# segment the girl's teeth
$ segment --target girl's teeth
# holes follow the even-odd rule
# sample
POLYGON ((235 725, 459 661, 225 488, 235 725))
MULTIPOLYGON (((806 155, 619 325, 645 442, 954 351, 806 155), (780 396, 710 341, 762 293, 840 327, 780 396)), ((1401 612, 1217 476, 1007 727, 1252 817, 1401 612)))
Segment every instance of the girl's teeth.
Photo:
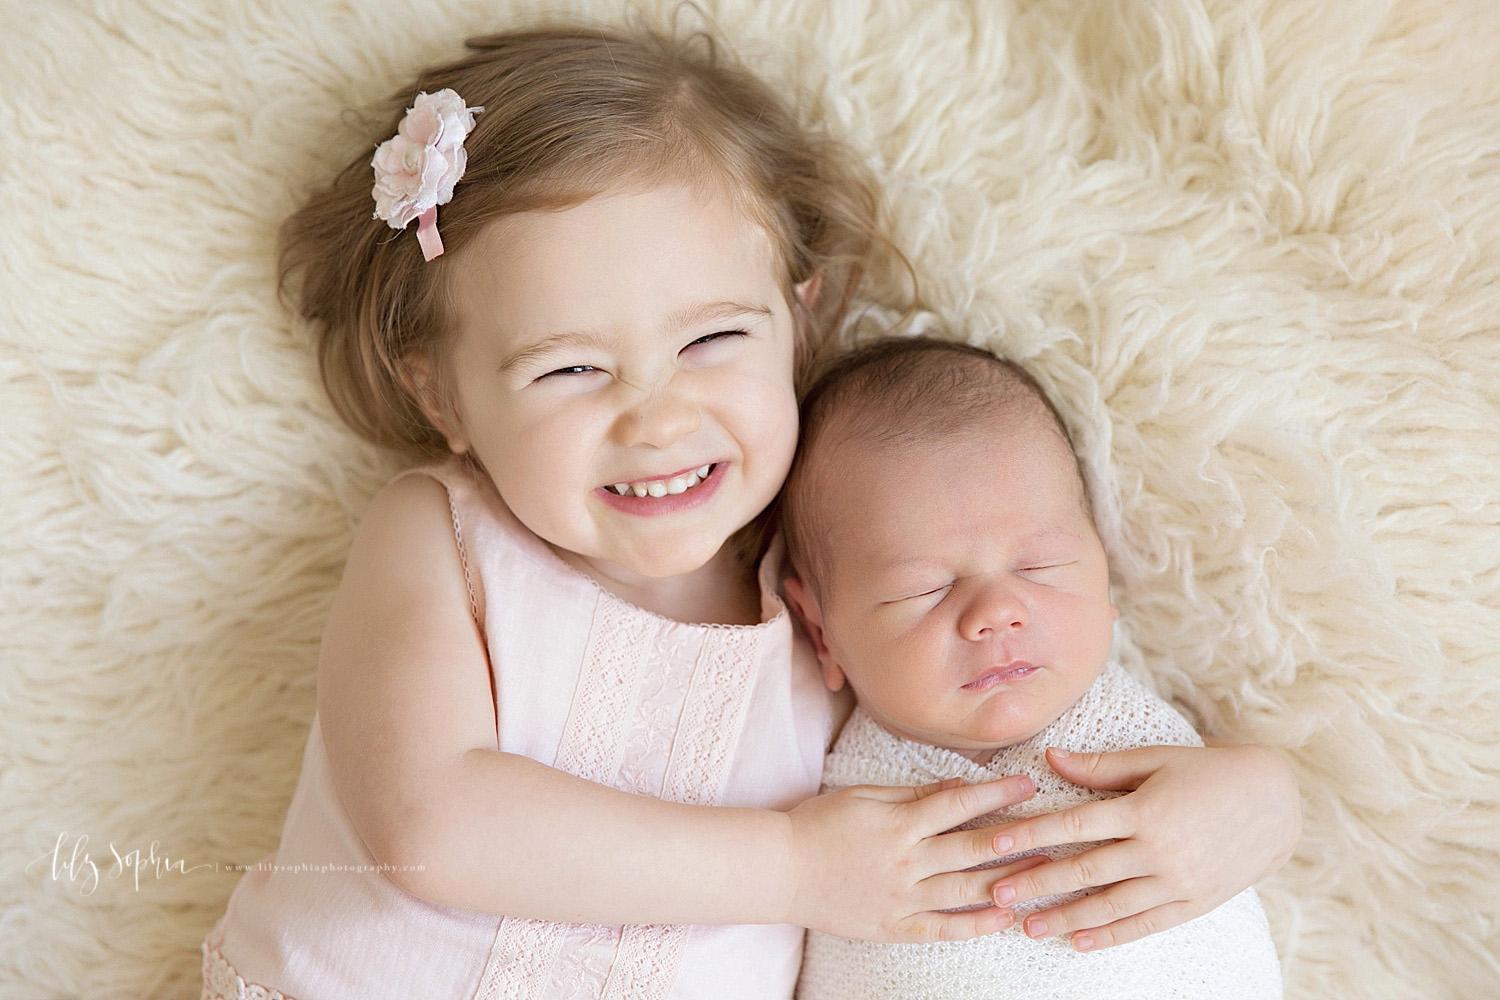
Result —
POLYGON ((631 495, 638 497, 657 497, 680 494, 697 485, 707 476, 713 467, 712 463, 669 480, 659 480, 646 483, 616 483, 610 487, 615 493, 622 496, 631 495))

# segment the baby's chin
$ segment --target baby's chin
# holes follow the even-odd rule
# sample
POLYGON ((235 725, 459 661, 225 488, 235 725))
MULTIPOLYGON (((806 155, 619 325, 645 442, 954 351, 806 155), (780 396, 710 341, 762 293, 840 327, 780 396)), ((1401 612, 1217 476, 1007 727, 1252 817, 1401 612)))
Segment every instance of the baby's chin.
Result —
POLYGON ((984 766, 1000 751, 1032 740, 1059 719, 1096 683, 1104 668, 1103 662, 1088 669, 1057 669, 1044 667, 1012 689, 995 689, 979 695, 980 701, 956 701, 942 692, 933 692, 924 708, 925 718, 916 717, 911 702, 917 698, 909 688, 902 704, 880 707, 860 695, 859 685, 852 685, 858 703, 875 722, 898 737, 948 750, 984 766))
POLYGON ((999 751, 1023 743, 1039 734, 1054 720, 1050 719, 1023 727, 1024 731, 1018 732, 1011 728, 977 734, 969 733, 929 733, 917 727, 909 727, 896 720, 883 719, 866 706, 866 712, 883 728, 901 738, 946 750, 968 759, 982 766, 988 764, 999 751))
POLYGON ((996 754, 1005 749, 1028 741, 1046 728, 1046 724, 1036 726, 1035 731, 1019 736, 998 738, 992 742, 986 741, 976 745, 974 741, 948 738, 942 743, 933 744, 970 760, 982 766, 989 764, 996 754))
POLYGON ((935 731, 913 720, 901 719, 899 715, 882 713, 864 701, 858 701, 870 717, 888 731, 901 738, 947 750, 983 766, 989 763, 998 752, 1028 741, 1039 735, 1065 712, 1068 706, 1063 706, 1054 712, 1037 713, 1029 717, 1017 717, 1013 714, 987 721, 967 720, 969 724, 960 731, 935 731))

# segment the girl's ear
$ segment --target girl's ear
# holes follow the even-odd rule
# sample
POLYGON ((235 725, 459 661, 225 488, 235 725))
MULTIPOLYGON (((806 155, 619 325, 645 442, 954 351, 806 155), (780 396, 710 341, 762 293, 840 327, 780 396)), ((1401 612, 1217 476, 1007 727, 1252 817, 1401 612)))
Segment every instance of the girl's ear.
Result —
POLYGON ((828 646, 817 600, 799 578, 793 577, 784 581, 784 587, 788 601, 804 625, 817 653, 826 685, 830 691, 836 692, 844 686, 846 677, 828 646))
POLYGON ((416 354, 407 356, 397 361, 397 372, 402 385, 412 396, 425 417, 446 439, 451 452, 461 455, 469 449, 469 443, 463 434, 461 422, 451 406, 445 402, 444 395, 439 388, 432 363, 426 356, 416 354))

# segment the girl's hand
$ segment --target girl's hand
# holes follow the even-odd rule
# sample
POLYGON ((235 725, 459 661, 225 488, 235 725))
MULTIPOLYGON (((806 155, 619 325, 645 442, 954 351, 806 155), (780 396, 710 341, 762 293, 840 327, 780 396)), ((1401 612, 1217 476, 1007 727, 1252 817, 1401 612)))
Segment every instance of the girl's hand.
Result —
POLYGON ((994 885, 996 905, 1012 905, 1037 897, 1108 885, 1108 889, 1026 917, 1023 927, 1034 938, 1068 933, 1076 950, 1094 950, 1132 941, 1204 915, 1279 867, 1290 857, 1301 832, 1300 798, 1290 768, 1275 752, 1257 745, 1218 747, 1151 746, 1101 754, 1069 754, 1048 750, 1049 765, 1067 780, 1096 789, 1136 789, 1128 794, 1021 821, 997 831, 995 850, 1000 856, 1042 847, 1101 840, 1116 841, 1038 867, 994 885))
POLYGON ((971 873, 963 870, 995 860, 995 827, 944 833, 968 820, 1024 801, 1036 791, 1028 777, 1015 776, 987 783, 966 785, 959 778, 915 788, 861 785, 829 792, 804 802, 790 811, 792 900, 787 921, 848 938, 909 943, 967 939, 1003 930, 1014 922, 1014 913, 991 904, 991 888, 996 880, 1038 866, 1047 860, 1036 857, 971 873), (935 911, 968 906, 982 909, 945 914, 935 911))

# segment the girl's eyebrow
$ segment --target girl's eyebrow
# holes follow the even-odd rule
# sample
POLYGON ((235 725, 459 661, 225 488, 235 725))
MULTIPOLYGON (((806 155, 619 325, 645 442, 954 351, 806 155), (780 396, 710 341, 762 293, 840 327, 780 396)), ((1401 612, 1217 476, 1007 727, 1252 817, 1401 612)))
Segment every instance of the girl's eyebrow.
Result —
POLYGON ((547 336, 525 347, 519 349, 507 357, 498 368, 499 373, 506 374, 539 357, 561 348, 574 347, 603 347, 607 339, 597 331, 589 330, 577 330, 564 332, 547 336))
POLYGON ((670 330, 678 331, 690 326, 713 321, 719 321, 738 316, 752 315, 760 319, 770 318, 773 314, 770 309, 762 305, 754 305, 725 300, 721 301, 691 304, 673 313, 668 319, 667 326, 670 330))
MULTIPOLYGON (((742 316, 752 316, 758 319, 772 318, 773 312, 765 306, 724 300, 690 304, 672 313, 666 321, 666 328, 675 332, 694 325, 742 316)), ((604 347, 609 339, 598 330, 582 329, 549 335, 509 355, 497 369, 502 374, 513 371, 527 362, 560 348, 575 347, 604 347)))

